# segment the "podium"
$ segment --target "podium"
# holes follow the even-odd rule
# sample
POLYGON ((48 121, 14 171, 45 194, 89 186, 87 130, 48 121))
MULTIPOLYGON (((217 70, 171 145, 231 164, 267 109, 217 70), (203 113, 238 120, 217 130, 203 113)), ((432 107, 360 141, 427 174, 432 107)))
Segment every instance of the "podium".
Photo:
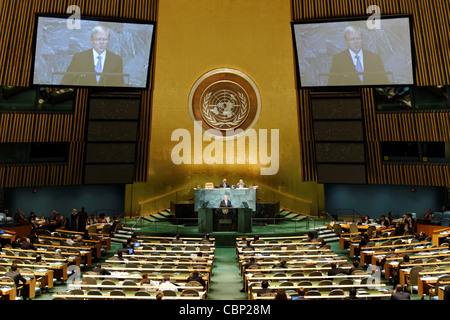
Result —
POLYGON ((198 211, 199 224, 198 222, 198 232, 202 233, 221 232, 231 232, 248 233, 252 231, 252 210, 248 208, 200 208, 198 211))

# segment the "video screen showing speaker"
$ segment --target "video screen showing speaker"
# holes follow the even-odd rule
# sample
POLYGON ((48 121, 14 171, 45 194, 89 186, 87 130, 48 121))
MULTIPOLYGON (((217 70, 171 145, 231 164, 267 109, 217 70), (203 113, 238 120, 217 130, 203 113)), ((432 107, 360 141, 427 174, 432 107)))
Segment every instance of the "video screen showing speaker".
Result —
POLYGON ((99 87, 148 89, 149 71, 151 62, 155 23, 143 21, 132 21, 81 16, 75 21, 68 16, 51 16, 37 15, 35 27, 32 84, 44 86, 73 87, 99 87))
POLYGON ((85 166, 84 184, 129 184, 133 183, 134 177, 134 164, 112 164, 108 165, 104 164, 99 165, 93 164, 89 164, 85 166))
POLYGON ((375 26, 368 17, 341 18, 322 20, 310 20, 291 23, 297 64, 298 83, 300 88, 328 87, 367 86, 415 85, 412 36, 411 37, 411 16, 381 16, 375 26))

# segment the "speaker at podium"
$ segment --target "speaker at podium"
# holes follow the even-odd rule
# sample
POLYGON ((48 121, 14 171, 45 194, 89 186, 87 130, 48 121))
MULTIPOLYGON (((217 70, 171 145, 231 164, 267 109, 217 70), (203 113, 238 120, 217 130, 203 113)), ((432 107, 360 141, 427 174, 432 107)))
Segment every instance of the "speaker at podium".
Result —
POLYGON ((234 232, 247 233, 252 231, 252 210, 249 208, 200 208, 198 211, 198 232, 202 233, 219 232, 234 232))

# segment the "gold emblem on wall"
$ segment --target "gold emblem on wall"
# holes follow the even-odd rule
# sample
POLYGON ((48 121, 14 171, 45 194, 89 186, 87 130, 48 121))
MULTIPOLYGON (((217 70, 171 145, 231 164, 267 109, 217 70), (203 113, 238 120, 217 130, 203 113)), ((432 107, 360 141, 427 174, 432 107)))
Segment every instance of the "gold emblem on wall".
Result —
POLYGON ((243 133, 239 129, 244 131, 253 127, 259 117, 261 101, 258 89, 253 81, 246 75, 234 69, 216 69, 207 73, 198 79, 191 90, 189 98, 189 105, 191 117, 196 124, 201 124, 202 130, 215 129, 212 133, 217 136, 234 136, 243 133))

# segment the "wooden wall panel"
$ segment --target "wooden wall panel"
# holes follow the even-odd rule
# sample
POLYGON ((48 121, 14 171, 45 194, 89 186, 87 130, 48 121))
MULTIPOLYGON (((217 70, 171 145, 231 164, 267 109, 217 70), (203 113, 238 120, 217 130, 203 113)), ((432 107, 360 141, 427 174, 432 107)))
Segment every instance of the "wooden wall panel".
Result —
POLYGON ((73 120, 73 114, 67 113, 45 113, 41 114, 25 113, 5 112, 0 115, 0 143, 37 142, 70 142, 72 137, 72 133, 70 130, 73 120))
MULTIPOLYGON (((0 112, 0 143, 39 142, 66 142, 70 144, 68 164, 47 164, 0 166, 0 187, 36 186, 45 185, 64 185, 81 184, 85 147, 85 137, 89 89, 78 89, 76 95, 73 112, 60 113, 0 112)), ((35 14, 65 14, 69 5, 78 5, 81 10, 81 15, 156 21, 158 0, 139 0, 133 1, 111 0, 2 0, 0 4, 0 38, 0 85, 25 86, 30 86, 33 48, 32 44, 34 29, 35 14)), ((137 160, 136 181, 143 182, 147 180, 148 151, 150 139, 151 89, 142 91, 142 113, 140 118, 141 128, 139 139, 139 147, 137 160)))

